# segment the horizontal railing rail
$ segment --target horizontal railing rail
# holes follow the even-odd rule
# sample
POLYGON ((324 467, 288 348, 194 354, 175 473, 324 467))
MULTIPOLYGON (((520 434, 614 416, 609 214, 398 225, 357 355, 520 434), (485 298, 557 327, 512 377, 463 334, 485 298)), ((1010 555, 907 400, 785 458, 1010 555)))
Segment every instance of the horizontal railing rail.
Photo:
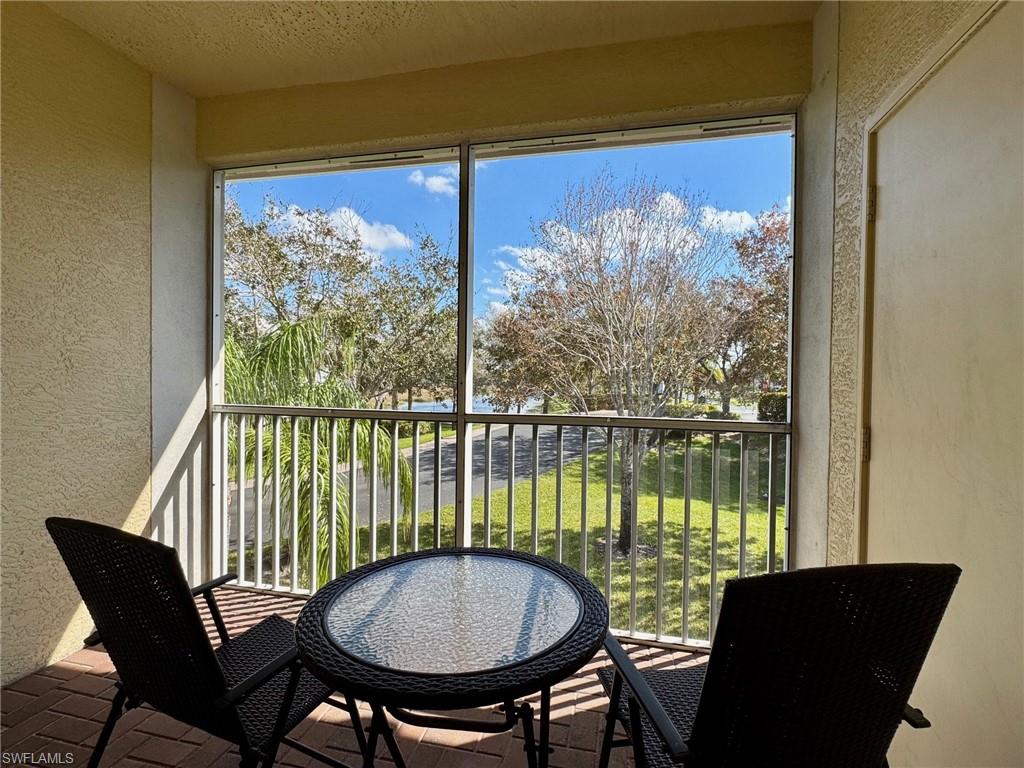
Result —
MULTIPOLYGON (((687 418, 623 416, 602 414, 484 413, 466 413, 466 421, 478 424, 550 425, 655 429, 690 430, 704 432, 741 432, 763 434, 791 434, 791 424, 781 422, 698 419, 687 418)), ((458 417, 454 411, 424 411, 389 409, 367 409, 224 404, 212 406, 213 413, 344 418, 455 423, 458 417)))
POLYGON ((468 426, 469 456, 463 513, 472 544, 540 553, 578 569, 602 589, 609 603, 613 629, 632 637, 688 645, 703 645, 712 638, 725 579, 783 569, 787 566, 789 424, 757 422, 551 414, 457 414, 448 412, 221 405, 212 408, 219 450, 215 455, 216 552, 224 566, 238 572, 241 586, 308 594, 345 571, 388 555, 457 543, 456 443, 460 421, 468 426))

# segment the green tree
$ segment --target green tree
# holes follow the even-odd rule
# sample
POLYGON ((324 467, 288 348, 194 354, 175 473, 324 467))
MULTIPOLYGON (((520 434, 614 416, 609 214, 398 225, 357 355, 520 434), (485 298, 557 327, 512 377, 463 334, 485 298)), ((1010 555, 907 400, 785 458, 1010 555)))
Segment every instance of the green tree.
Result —
POLYGON ((414 389, 426 389, 436 396, 450 398, 454 393, 457 316, 457 263, 449 243, 443 247, 429 234, 419 231, 406 257, 384 258, 367 250, 361 240, 358 216, 350 209, 299 208, 268 197, 257 217, 247 218, 236 201, 230 198, 225 203, 225 324, 237 341, 254 344, 276 327, 320 316, 323 347, 322 373, 347 376, 349 386, 367 403, 382 407, 390 396, 392 407, 397 407, 399 392, 407 392, 411 400, 414 389))

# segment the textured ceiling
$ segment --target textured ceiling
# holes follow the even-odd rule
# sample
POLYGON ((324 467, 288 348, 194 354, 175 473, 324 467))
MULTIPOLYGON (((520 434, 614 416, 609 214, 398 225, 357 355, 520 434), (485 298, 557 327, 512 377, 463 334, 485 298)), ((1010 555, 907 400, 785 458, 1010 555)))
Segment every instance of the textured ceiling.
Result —
POLYGON ((788 23, 810 19, 816 3, 810 2, 634 2, 52 2, 54 10, 155 74, 200 98, 302 84, 348 81, 465 63, 530 55, 549 51, 680 35, 735 27, 788 23))

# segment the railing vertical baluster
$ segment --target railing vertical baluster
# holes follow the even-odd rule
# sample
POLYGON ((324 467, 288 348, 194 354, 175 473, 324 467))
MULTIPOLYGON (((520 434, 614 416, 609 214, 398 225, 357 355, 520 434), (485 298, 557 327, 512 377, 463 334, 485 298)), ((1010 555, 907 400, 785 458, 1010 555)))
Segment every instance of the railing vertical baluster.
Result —
POLYGON ((224 569, 228 570, 228 559, 230 530, 229 507, 228 469, 229 461, 228 440, 230 415, 222 414, 220 421, 220 508, 222 539, 219 543, 221 562, 224 569))
POLYGON ((562 500, 563 482, 563 427, 559 424, 556 428, 556 488, 555 511, 555 559, 561 563, 563 558, 562 528, 563 524, 563 504, 562 500))
POLYGON ((581 488, 580 511, 580 572, 586 577, 588 568, 587 558, 588 552, 588 530, 587 515, 589 471, 589 442, 588 427, 583 426, 581 430, 581 488))
POLYGON ((607 430, 606 445, 607 456, 606 465, 606 506, 604 582, 606 598, 610 607, 612 602, 612 595, 611 590, 612 580, 611 576, 612 570, 612 514, 614 470, 614 428, 610 426, 607 430))
POLYGON ((396 419, 392 422, 391 435, 391 502, 390 537, 390 552, 392 556, 398 554, 398 540, 399 476, 398 470, 399 460, 399 423, 396 419))
POLYGON ((491 521, 492 507, 491 500, 492 444, 491 440, 492 424, 487 423, 484 428, 484 444, 483 513, 484 547, 491 547, 491 521))
POLYGON ((329 554, 329 573, 332 580, 337 577, 337 517, 338 513, 337 496, 338 446, 338 424, 336 418, 331 418, 329 433, 329 521, 328 530, 330 539, 329 554))
POLYGON ((776 539, 777 529, 776 516, 777 498, 775 486, 777 481, 776 462, 776 435, 772 433, 769 437, 768 478, 768 558, 767 569, 768 573, 774 573, 776 569, 776 539))
POLYGON ((656 630, 656 636, 660 639, 663 633, 664 581, 664 547, 665 509, 666 437, 665 430, 659 430, 658 437, 658 514, 657 537, 656 585, 656 614, 655 618, 656 630))
POLYGON ((264 477, 263 460, 264 438, 264 415, 258 415, 255 422, 254 469, 254 512, 255 516, 254 525, 254 583, 257 588, 263 587, 263 556, 264 552, 263 533, 263 497, 264 477))
POLYGON ((717 581, 718 561, 718 540, 720 485, 720 433, 714 431, 712 439, 712 470, 711 477, 712 507, 710 539, 710 581, 709 604, 709 642, 713 639, 717 619, 718 597, 717 581))
POLYGON ((514 528, 514 495, 515 473, 515 424, 510 424, 508 428, 507 463, 507 511, 506 544, 509 549, 515 549, 514 528))
POLYGON ((640 481, 641 468, 640 459, 640 441, 643 434, 640 430, 632 429, 632 448, 631 452, 632 480, 630 491, 630 574, 629 627, 629 633, 635 633, 637 625, 638 562, 638 506, 639 496, 638 489, 640 481))
POLYGON ((377 517, 378 495, 377 479, 379 458, 378 447, 378 441, 379 423, 377 419, 373 419, 370 424, 371 467, 368 475, 369 505, 368 509, 369 517, 369 545, 369 562, 375 562, 377 558, 377 517))
POLYGON ((412 423, 412 495, 411 548, 413 552, 419 551, 419 480, 420 458, 420 424, 418 420, 412 423))
POLYGON ((317 590, 319 528, 319 417, 312 417, 310 421, 310 468, 309 522, 310 550, 310 570, 309 587, 311 594, 317 590))
MULTIPOLYGON (((678 630, 684 643, 713 639, 717 627, 723 581, 730 573, 743 577, 787 568, 788 561, 789 443, 788 433, 775 426, 684 423, 675 428, 658 421, 649 426, 614 418, 599 427, 576 418, 522 419, 510 414, 509 419, 483 415, 483 534, 473 534, 472 543, 545 553, 562 563, 571 559, 574 543, 565 539, 574 509, 566 510, 566 434, 580 429, 579 570, 586 576, 595 565, 595 579, 616 611, 612 626, 625 633, 674 643, 678 630), (593 430, 603 430, 606 456, 603 578, 590 553, 589 462, 593 430), (704 493, 705 460, 711 460, 709 554, 698 548, 696 567, 700 584, 705 564, 708 568, 708 628, 694 636, 694 620, 703 622, 703 588, 694 584, 694 497, 704 493), (495 424, 508 432, 507 516, 505 542, 495 541, 495 424), (518 510, 515 499, 517 431, 530 425, 530 534, 515 529, 526 524, 526 508, 518 510), (767 451, 767 555, 759 564, 751 542, 757 543, 751 520, 767 451), (553 445, 553 540, 549 541, 541 501, 541 453, 549 430, 553 445), (674 494, 682 492, 682 534, 681 595, 671 596, 673 542, 669 528, 674 494), (641 542, 640 512, 645 471, 654 472, 657 465, 656 529, 641 542), (739 466, 736 567, 732 567, 732 538, 723 539, 722 512, 729 509, 733 466, 739 466), (630 535, 624 558, 616 557, 617 502, 627 503, 628 519, 621 521, 630 535), (681 600, 681 622, 673 627, 672 600, 681 600), (630 497, 615 499, 616 468, 621 491, 630 497), (740 452, 737 465, 733 461, 734 435, 740 452), (649 560, 643 555, 649 545, 656 547, 649 560), (672 437, 682 427, 683 435, 678 442, 672 437), (623 443, 616 445, 616 429, 623 443)), ((409 415, 412 436, 411 499, 405 499, 402 482, 401 420, 382 411, 238 406, 218 406, 213 412, 215 516, 211 556, 225 562, 235 547, 234 567, 243 585, 301 593, 314 592, 327 578, 358 565, 361 533, 357 511, 359 472, 363 471, 370 506, 366 513, 371 562, 409 547, 419 551, 421 438, 432 439, 434 452, 433 539, 436 548, 446 541, 441 518, 444 423, 431 414, 409 415), (341 487, 339 460, 345 461, 345 420, 348 428, 348 488, 341 487), (412 501, 411 536, 400 532, 408 500, 412 501), (381 513, 391 522, 388 543, 378 540, 381 513), (379 454, 385 433, 390 439, 390 452, 379 454), (234 489, 227 484, 231 472, 237 473, 234 489), (347 495, 348 531, 342 516, 347 495), (228 447, 237 448, 237 455, 229 460, 228 447), (283 467, 287 450, 292 465, 283 467), (390 482, 390 495, 380 486, 390 482)))
POLYGON ((355 570, 357 559, 358 531, 357 499, 358 461, 358 422, 354 418, 349 421, 349 466, 348 489, 348 570, 355 570))
POLYGON ((290 566, 290 589, 293 593, 298 588, 299 564, 299 544, 298 539, 299 517, 299 424, 297 416, 290 419, 291 436, 291 529, 289 558, 290 566))
POLYGON ((539 498, 539 426, 534 424, 532 431, 531 449, 532 453, 531 480, 531 554, 537 554, 539 538, 539 520, 538 516, 539 498))
POLYGON ((433 493, 433 547, 438 548, 441 544, 441 516, 440 512, 441 482, 441 448, 442 426, 441 422, 436 422, 434 436, 434 455, 433 478, 434 482, 433 493))
POLYGON ((740 477, 739 490, 740 498, 739 545, 738 549, 739 553, 738 573, 741 578, 746 575, 747 545, 748 501, 749 470, 748 463, 748 436, 745 432, 740 434, 740 477))
POLYGON ((684 460, 684 491, 683 556, 681 624, 681 636, 684 642, 689 640, 690 585, 691 577, 691 504, 693 484, 692 455, 692 432, 688 429, 685 433, 684 460))
POLYGON ((247 417, 243 414, 238 417, 237 428, 237 443, 238 455, 237 480, 238 532, 236 545, 237 549, 237 557, 236 566, 239 582, 245 582, 245 552, 246 534, 245 503, 246 467, 246 443, 247 417))
POLYGON ((281 417, 274 415, 273 420, 272 451, 273 464, 272 473, 272 487, 273 491, 272 508, 272 572, 271 581, 273 589, 280 589, 281 554, 281 417))

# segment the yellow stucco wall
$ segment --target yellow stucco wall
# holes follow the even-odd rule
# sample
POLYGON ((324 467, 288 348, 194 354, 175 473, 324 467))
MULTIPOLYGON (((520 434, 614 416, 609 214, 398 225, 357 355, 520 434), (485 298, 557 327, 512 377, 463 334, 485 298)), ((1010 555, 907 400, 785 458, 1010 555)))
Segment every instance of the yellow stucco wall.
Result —
POLYGON ((91 625, 42 522, 49 515, 73 515, 141 532, 150 510, 150 75, 40 4, 2 3, 2 430, 2 679, 5 683, 77 648, 91 625))
POLYGON ((831 339, 831 433, 829 454, 827 559, 830 564, 852 563, 857 558, 855 496, 858 340, 862 243, 864 137, 868 122, 892 91, 919 64, 924 56, 960 18, 988 2, 920 2, 912 3, 858 2, 839 4, 837 116, 835 171, 835 204, 831 339))
POLYGON ((629 123, 682 121, 712 116, 768 113, 794 109, 809 89, 811 30, 809 23, 751 27, 646 41, 561 51, 512 59, 475 63, 357 81, 297 87, 202 99, 198 103, 198 152, 201 159, 221 165, 377 149, 440 145, 467 139, 502 138, 618 126, 629 123))

